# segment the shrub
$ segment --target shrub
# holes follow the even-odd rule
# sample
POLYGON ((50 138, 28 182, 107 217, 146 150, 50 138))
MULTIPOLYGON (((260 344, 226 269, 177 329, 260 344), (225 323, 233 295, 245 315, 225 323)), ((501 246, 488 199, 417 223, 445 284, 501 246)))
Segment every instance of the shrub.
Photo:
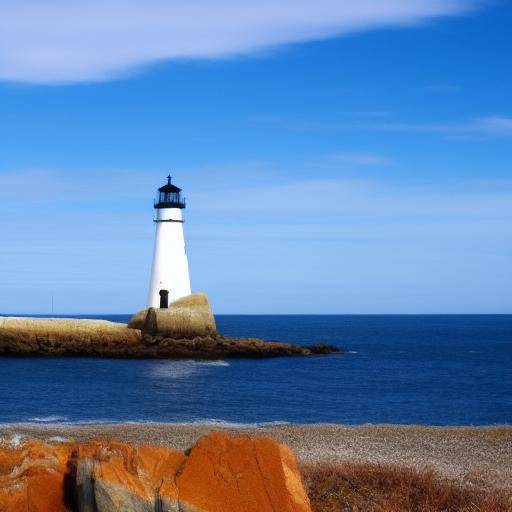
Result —
POLYGON ((441 477, 432 469, 419 470, 389 465, 362 463, 345 463, 343 464, 329 464, 307 465, 303 467, 303 478, 311 500, 313 512, 512 512, 512 495, 503 491, 491 491, 466 487, 441 477))

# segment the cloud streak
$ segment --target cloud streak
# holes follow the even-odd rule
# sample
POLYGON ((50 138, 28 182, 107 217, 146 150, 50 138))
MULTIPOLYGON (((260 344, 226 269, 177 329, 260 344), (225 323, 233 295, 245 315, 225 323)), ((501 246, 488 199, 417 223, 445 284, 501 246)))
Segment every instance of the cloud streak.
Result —
POLYGON ((351 120, 336 122, 276 117, 261 117, 249 119, 249 123, 278 125, 290 130, 320 132, 352 131, 354 130, 392 132, 431 133, 444 135, 453 138, 483 139, 493 137, 512 137, 512 117, 501 115, 491 115, 493 116, 477 117, 457 122, 435 123, 422 123, 391 121, 355 121, 351 120))
POLYGON ((413 25, 433 18, 461 14, 476 7, 476 0, 363 0, 356 1, 322 0, 263 0, 248 2, 233 0, 147 0, 143 3, 132 0, 51 0, 43 2, 36 0, 0 0, 0 80, 47 84, 111 80, 156 62, 175 59, 212 59, 249 54, 282 45, 326 38, 377 28, 413 25))
POLYGON ((385 166, 391 164, 392 160, 384 156, 378 154, 370 153, 342 152, 336 152, 325 156, 323 160, 328 164, 337 165, 344 167, 356 167, 379 166, 385 166))
POLYGON ((439 133, 451 136, 487 137, 491 136, 508 137, 512 136, 512 117, 500 116, 489 116, 472 119, 462 123, 444 124, 426 124, 404 123, 370 123, 366 124, 362 123, 359 126, 363 128, 385 131, 418 132, 424 132, 439 133))

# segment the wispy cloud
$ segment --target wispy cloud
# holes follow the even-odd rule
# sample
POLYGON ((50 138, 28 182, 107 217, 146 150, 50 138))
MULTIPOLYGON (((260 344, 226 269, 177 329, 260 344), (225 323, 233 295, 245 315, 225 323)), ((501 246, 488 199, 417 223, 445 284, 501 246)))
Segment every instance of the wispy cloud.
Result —
POLYGON ((459 122, 433 123, 421 123, 393 121, 365 121, 358 120, 330 121, 299 119, 265 116, 249 119, 248 122, 265 124, 266 123, 278 125, 288 129, 302 131, 327 131, 331 132, 359 130, 376 131, 436 133, 455 138, 467 138, 472 139, 495 137, 512 137, 512 117, 495 115, 494 116, 478 117, 459 122))
POLYGON ((29 201, 34 205, 47 203, 58 204, 73 204, 77 205, 103 201, 126 201, 140 199, 150 194, 164 177, 155 173, 128 171, 113 171, 105 173, 84 172, 80 174, 44 169, 23 169, 0 173, 0 203, 5 206, 29 201))
POLYGON ((377 166, 381 166, 388 165, 392 163, 391 159, 382 155, 373 153, 343 152, 336 152, 324 156, 323 161, 329 164, 335 165, 356 167, 377 166))
POLYGON ((490 116, 471 119, 460 123, 402 123, 396 122, 374 123, 359 123, 359 128, 380 131, 414 132, 433 133, 438 133, 450 138, 474 140, 479 140, 498 137, 512 137, 512 117, 498 116, 490 116))
POLYGON ((473 127, 469 126, 470 130, 472 129, 476 131, 481 130, 489 133, 501 135, 505 135, 512 136, 512 117, 491 116, 478 119, 474 123, 473 127))
POLYGON ((206 59, 248 54, 280 45, 332 37, 375 28, 412 25, 437 17, 461 14, 476 7, 478 0, 361 0, 357 1, 321 0, 265 0, 241 2, 237 0, 147 0, 143 2, 132 0, 55 0, 42 2, 38 0, 1 0, 0 5, 0 79, 14 81, 46 84, 107 80, 132 72, 142 66, 164 60, 190 58, 206 59))
MULTIPOLYGON (((459 184, 457 190, 442 185, 432 186, 400 186, 381 181, 354 179, 321 179, 315 180, 295 181, 267 186, 229 189, 215 193, 216 207, 212 208, 210 191, 199 191, 195 193, 196 212, 210 216, 228 214, 239 219, 244 215, 253 216, 254 211, 261 207, 262 198, 265 198, 265 214, 259 214, 260 222, 276 222, 276 215, 298 220, 304 213, 304 200, 307 204, 307 218, 316 226, 317 218, 328 218, 330 222, 369 220, 374 223, 395 219, 417 222, 437 220, 463 220, 470 222, 476 219, 512 219, 511 191, 503 187, 491 187, 489 183, 485 190, 479 190, 470 183, 459 184)), ((309 224, 302 219, 300 225, 309 224)))

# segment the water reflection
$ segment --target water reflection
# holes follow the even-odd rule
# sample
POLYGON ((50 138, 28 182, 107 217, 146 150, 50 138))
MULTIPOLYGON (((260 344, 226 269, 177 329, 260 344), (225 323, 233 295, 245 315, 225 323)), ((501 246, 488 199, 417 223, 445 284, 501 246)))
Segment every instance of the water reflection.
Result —
POLYGON ((209 370, 219 367, 228 367, 231 365, 226 361, 207 361, 185 360, 170 360, 166 361, 157 361, 153 362, 149 369, 150 377, 156 379, 169 379, 173 380, 186 378, 197 374, 204 373, 209 370))

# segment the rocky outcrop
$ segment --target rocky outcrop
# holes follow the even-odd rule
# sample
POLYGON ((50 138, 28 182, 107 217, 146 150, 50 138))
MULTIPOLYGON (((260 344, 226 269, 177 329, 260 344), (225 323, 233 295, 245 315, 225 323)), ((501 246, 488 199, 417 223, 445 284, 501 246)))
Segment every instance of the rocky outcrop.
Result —
POLYGON ((331 345, 313 345, 305 346, 280 342, 269 342, 254 338, 230 338, 218 335, 214 337, 202 337, 180 340, 158 336, 143 335, 142 339, 145 346, 143 353, 150 357, 156 357, 156 353, 163 357, 176 358, 209 359, 244 358, 257 359, 278 357, 322 355, 338 353, 342 353, 341 349, 331 345))
POLYGON ((0 317, 0 355, 51 355, 56 356, 63 355, 98 355, 105 356, 135 352, 140 345, 141 337, 140 331, 129 329, 126 324, 96 320, 49 318, 0 317))
POLYGON ((197 293, 182 298, 170 304, 169 308, 163 309, 151 308, 143 310, 135 314, 129 322, 128 327, 141 330, 144 334, 166 336, 164 337, 179 339, 200 337, 201 336, 211 336, 216 334, 216 326, 214 316, 207 298, 205 294, 201 293, 197 293))
POLYGON ((99 441, 84 445, 65 444, 51 445, 30 441, 19 446, 5 445, 0 447, 0 512, 18 512, 24 510, 32 512, 155 512, 311 512, 308 498, 304 490, 294 454, 286 447, 266 438, 232 437, 222 434, 211 434, 203 438, 190 450, 184 453, 159 447, 137 446, 99 441))
POLYGON ((28 442, 19 447, 15 441, 13 446, 0 446, 0 512, 16 512, 20 511, 41 512, 65 512, 69 510, 66 489, 68 482, 68 466, 71 450, 69 446, 59 445, 55 446, 42 444, 38 442, 28 442))
POLYGON ((9 317, 0 317, 0 356, 81 356, 123 358, 187 358, 210 359, 239 358, 263 358, 289 356, 305 356, 340 352, 338 348, 327 345, 303 346, 286 343, 268 342, 257 339, 245 339, 229 338, 219 335, 200 336, 179 339, 162 335, 145 334, 137 329, 131 329, 125 324, 94 320, 17 318, 9 317))

